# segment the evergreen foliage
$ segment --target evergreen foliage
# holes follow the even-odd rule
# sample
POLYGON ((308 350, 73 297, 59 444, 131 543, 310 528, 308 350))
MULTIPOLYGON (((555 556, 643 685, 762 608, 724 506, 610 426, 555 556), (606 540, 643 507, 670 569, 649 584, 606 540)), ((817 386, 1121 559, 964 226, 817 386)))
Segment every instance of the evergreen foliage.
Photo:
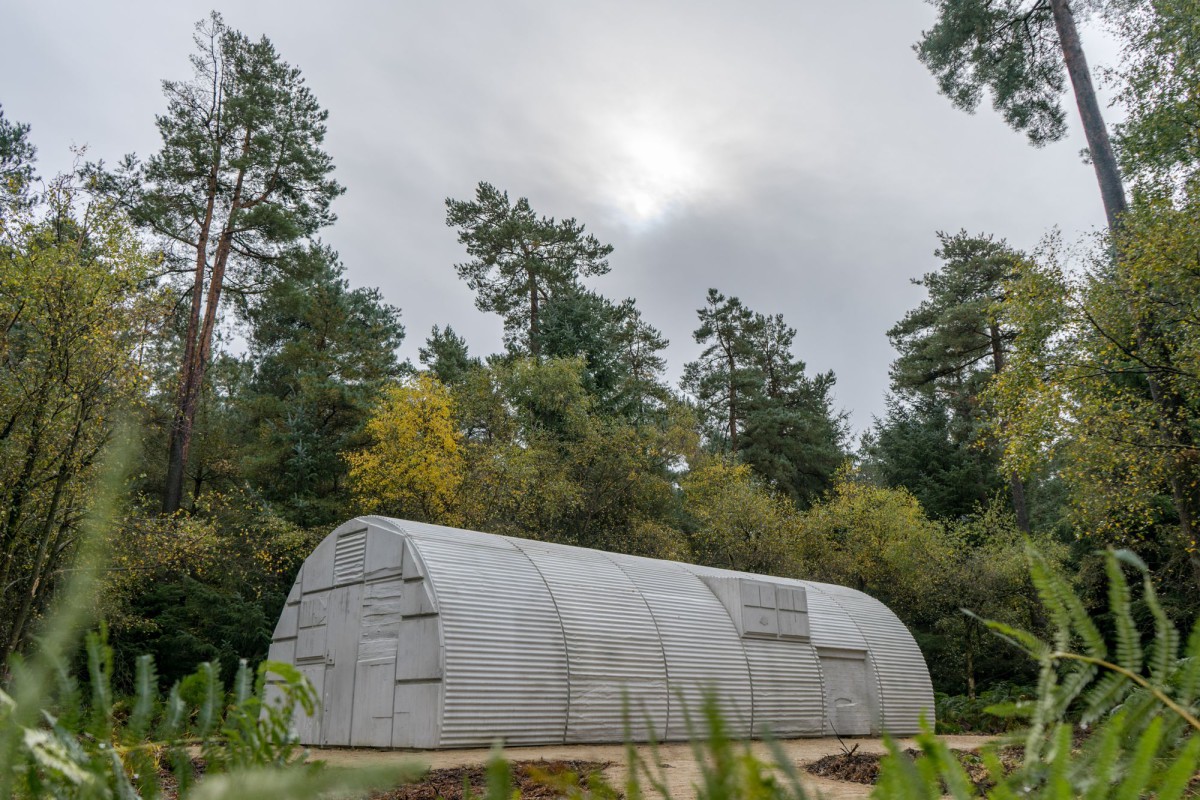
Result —
POLYGON ((163 511, 170 514, 180 507, 196 416, 199 410, 223 296, 227 290, 236 294, 260 287, 269 277, 280 253, 334 221, 329 205, 344 190, 330 176, 333 161, 322 148, 326 116, 297 69, 282 59, 266 36, 256 42, 228 27, 215 11, 195 26, 192 79, 162 83, 168 110, 156 119, 163 148, 143 163, 130 155, 111 173, 98 164, 93 170, 100 186, 123 203, 134 220, 160 241, 171 273, 185 276, 179 289, 190 300, 170 432, 170 442, 163 499, 163 511))
POLYGON ((343 453, 358 444, 371 409, 383 387, 404 370, 395 353, 405 336, 398 309, 383 302, 377 289, 350 289, 337 254, 322 245, 289 252, 277 280, 246 303, 243 316, 249 327, 249 358, 254 370, 235 401, 251 441, 255 442, 241 471, 285 517, 309 526, 332 525, 347 515, 349 502, 343 453))
POLYGON ((958 107, 971 113, 978 107, 986 88, 995 108, 1012 128, 1024 132, 1035 147, 1060 139, 1067 133, 1066 116, 1060 101, 1066 87, 1066 77, 1050 4, 1044 0, 929 0, 937 7, 938 19, 914 47, 920 59, 937 79, 940 91, 958 107))
POLYGON ((955 420, 946 403, 935 397, 917 395, 910 400, 902 400, 894 395, 888 398, 888 410, 885 419, 877 419, 865 438, 859 451, 864 460, 864 472, 884 485, 904 488, 911 492, 928 514, 937 519, 952 520, 969 515, 1004 486, 998 470, 999 453, 971 446, 970 429, 964 431, 960 420, 955 420))
POLYGON ((430 370, 439 381, 448 386, 455 386, 466 380, 471 368, 480 366, 479 360, 469 356, 467 342, 448 325, 442 331, 435 325, 426 341, 425 347, 419 348, 419 361, 430 370))
MULTIPOLYGON (((954 234, 938 233, 940 244, 934 255, 943 261, 942 268, 912 282, 927 289, 928 297, 887 332, 898 356, 890 369, 894 396, 887 421, 877 424, 869 450, 880 463, 881 472, 926 488, 924 494, 935 503, 927 508, 936 515, 949 517, 972 512, 973 506, 989 497, 1000 483, 998 442, 1004 423, 996 419, 994 406, 985 399, 986 390, 1005 367, 1017 330, 1000 316, 1005 293, 1024 256, 989 235, 971 236, 964 231, 954 234), (916 473, 904 470, 912 445, 909 434, 923 434, 944 473, 918 467, 916 473), (958 481, 963 475, 974 483, 940 485, 941 480, 958 481)), ((1013 510, 1023 531, 1031 530, 1024 481, 1014 473, 1007 478, 1013 510)))
POLYGON ((511 203, 507 193, 486 182, 479 182, 473 201, 446 199, 446 224, 458 230, 458 237, 472 260, 455 265, 458 275, 477 293, 476 304, 481 311, 499 313, 504 320, 505 340, 511 352, 539 355, 540 310, 554 295, 575 289, 580 277, 605 274, 609 269, 607 258, 613 247, 601 243, 573 218, 558 220, 552 217, 538 217, 525 197, 511 203))
POLYGON ((685 365, 681 387, 694 399, 709 451, 732 454, 753 467, 756 473, 772 487, 804 507, 832 485, 834 474, 844 459, 845 415, 834 410, 830 393, 836 379, 831 371, 811 378, 805 374, 806 366, 792 351, 796 331, 787 325, 781 315, 768 316, 750 310, 741 301, 710 288, 705 307, 697 311, 700 323, 694 334, 697 343, 706 345, 698 360, 685 365))
POLYGON ((36 149, 29 139, 30 127, 27 123, 14 122, 6 118, 0 105, 0 216, 7 215, 9 207, 18 206, 26 200, 31 185, 35 179, 34 168, 36 157, 36 149))

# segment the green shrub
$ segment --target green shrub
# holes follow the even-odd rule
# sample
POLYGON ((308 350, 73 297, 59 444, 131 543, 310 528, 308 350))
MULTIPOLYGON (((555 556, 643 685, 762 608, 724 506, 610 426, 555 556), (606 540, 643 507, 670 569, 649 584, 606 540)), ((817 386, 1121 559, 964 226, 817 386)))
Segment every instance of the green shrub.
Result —
MULTIPOLYGON (((1200 622, 1193 629, 1181 658, 1179 633, 1162 609, 1146 567, 1132 552, 1111 550, 1106 557, 1109 609, 1116 641, 1108 642, 1066 580, 1054 572, 1036 552, 1030 552, 1030 572, 1053 630, 1048 642, 1018 628, 994 622, 986 623, 994 632, 1032 657, 1041 667, 1035 698, 993 706, 989 712, 1023 720, 1022 732, 982 750, 992 786, 985 795, 992 798, 1039 797, 1135 798, 1153 795, 1158 800, 1175 800, 1187 792, 1200 764, 1200 721, 1197 717, 1197 698, 1200 693, 1200 622), (1122 568, 1131 567, 1142 575, 1142 602, 1154 620, 1154 636, 1143 644, 1133 619, 1131 593, 1122 568), (1007 773, 999 757, 999 748, 1018 743, 1022 750, 1020 765, 1007 773)), ((925 758, 914 761, 891 740, 875 796, 892 798, 973 797, 981 793, 943 742, 927 729, 916 741, 925 758)))
MULTIPOLYGON (((57 664, 34 708, 0 690, 0 796, 19 798, 159 798, 165 791, 178 798, 257 796, 259 791, 290 797, 313 797, 330 790, 350 790, 397 779, 396 770, 336 771, 305 761, 307 753, 297 742, 291 726, 295 711, 313 714, 318 700, 310 684, 290 665, 266 661, 253 673, 244 660, 227 692, 216 663, 205 663, 163 696, 159 693, 152 657, 144 656, 137 661, 136 692, 128 701, 115 700, 112 690, 112 652, 102 631, 87 635, 88 683, 82 687, 62 664, 57 664)), ((14 682, 29 684, 36 679, 19 659, 13 662, 14 682)))
POLYGON ((940 734, 999 734, 1011 731, 1020 726, 1020 720, 1012 715, 996 714, 990 712, 991 707, 1026 702, 1036 696, 1036 688, 1007 682, 1000 682, 990 687, 974 698, 963 695, 950 695, 943 693, 935 693, 936 732, 940 734))

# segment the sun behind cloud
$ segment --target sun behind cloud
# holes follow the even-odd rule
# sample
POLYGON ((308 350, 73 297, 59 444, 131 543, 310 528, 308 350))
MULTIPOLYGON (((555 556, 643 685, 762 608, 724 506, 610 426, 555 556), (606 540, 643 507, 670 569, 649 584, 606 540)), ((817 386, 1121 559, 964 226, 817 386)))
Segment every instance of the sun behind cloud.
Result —
POLYGON ((612 125, 606 138, 607 163, 603 165, 602 191, 621 219, 632 228, 645 228, 659 222, 707 190, 712 184, 712 167, 698 143, 664 120, 642 116, 623 119, 612 125))

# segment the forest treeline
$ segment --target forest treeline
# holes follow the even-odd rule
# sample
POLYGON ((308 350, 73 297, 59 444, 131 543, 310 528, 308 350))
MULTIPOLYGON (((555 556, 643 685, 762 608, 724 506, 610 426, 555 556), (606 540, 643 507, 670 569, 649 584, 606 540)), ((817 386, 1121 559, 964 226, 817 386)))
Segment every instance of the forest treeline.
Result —
MULTIPOLYGON (((33 130, 0 114, 0 608, 0 663, 31 646, 48 605, 68 575, 105 451, 123 424, 139 438, 98 610, 107 621, 119 679, 130 680, 136 655, 151 652, 166 683, 210 659, 264 658, 276 617, 302 559, 333 526, 357 514, 376 513, 617 551, 857 586, 889 604, 916 633, 940 691, 965 694, 1034 677, 963 608, 1034 631, 1045 626, 1023 559, 1026 541, 1075 575, 1080 592, 1102 605, 1103 565, 1093 552, 1104 545, 1132 546, 1154 570, 1168 614, 1188 627, 1200 605, 1200 451, 1200 318, 1199 63, 1195 0, 1100 3, 1096 13, 1125 47, 1111 75, 1125 119, 1109 133, 1101 117, 1083 118, 1110 225, 1094 242, 1064 244, 1050 235, 1034 253, 1016 250, 997 232, 931 232, 930 272, 916 278, 926 297, 899 320, 878 320, 896 350, 886 413, 856 442, 833 398, 835 374, 809 371, 796 333, 777 308, 751 309, 725 287, 692 286, 700 358, 683 366, 679 386, 667 381, 666 340, 633 299, 604 297, 590 279, 621 268, 620 255, 571 217, 556 217, 484 181, 445 201, 446 223, 462 244, 462 262, 447 265, 475 292, 478 311, 503 318, 503 349, 475 354, 449 325, 432 328, 412 364, 397 356, 408 331, 377 289, 351 286, 339 255, 321 240, 342 190, 323 142, 328 117, 297 70, 264 38, 250 39, 214 15, 197 24, 190 76, 165 82, 159 150, 109 163, 83 160, 67 175, 38 176, 33 130)), ((1065 90, 1086 110, 1090 81, 1066 3, 976 2, 936 3, 940 17, 915 48, 948 98, 969 111, 986 97, 1037 146, 1065 135, 1065 90)))

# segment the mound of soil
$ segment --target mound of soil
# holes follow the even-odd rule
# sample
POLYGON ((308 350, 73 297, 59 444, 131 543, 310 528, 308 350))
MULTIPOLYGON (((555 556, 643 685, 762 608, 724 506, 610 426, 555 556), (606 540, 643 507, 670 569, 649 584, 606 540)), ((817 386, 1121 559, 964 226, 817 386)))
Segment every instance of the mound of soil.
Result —
MULTIPOLYGON (((878 780, 883 754, 858 752, 856 747, 850 751, 824 757, 805 766, 808 772, 823 777, 871 785, 875 784, 878 780)), ((978 753, 953 748, 951 751, 963 767, 972 783, 981 791, 991 787, 993 783, 978 753)), ((1000 753, 1001 762, 1006 766, 1006 772, 1014 768, 1020 756, 1019 748, 1003 748, 1000 753)), ((924 756, 920 751, 910 748, 903 751, 907 756, 915 760, 924 756)))
MULTIPOLYGON (((513 788, 519 789, 523 799, 536 800, 555 800, 566 796, 565 786, 573 776, 585 787, 612 763, 580 760, 539 760, 514 762, 512 766, 513 788)), ((419 781, 369 795, 372 800, 463 800, 464 783, 469 785, 471 794, 478 796, 486 791, 486 766, 471 766, 432 770, 419 781)))
POLYGON ((864 784, 875 784, 878 779, 882 755, 874 753, 858 752, 856 747, 855 750, 827 756, 809 764, 804 768, 810 773, 823 777, 864 784))

